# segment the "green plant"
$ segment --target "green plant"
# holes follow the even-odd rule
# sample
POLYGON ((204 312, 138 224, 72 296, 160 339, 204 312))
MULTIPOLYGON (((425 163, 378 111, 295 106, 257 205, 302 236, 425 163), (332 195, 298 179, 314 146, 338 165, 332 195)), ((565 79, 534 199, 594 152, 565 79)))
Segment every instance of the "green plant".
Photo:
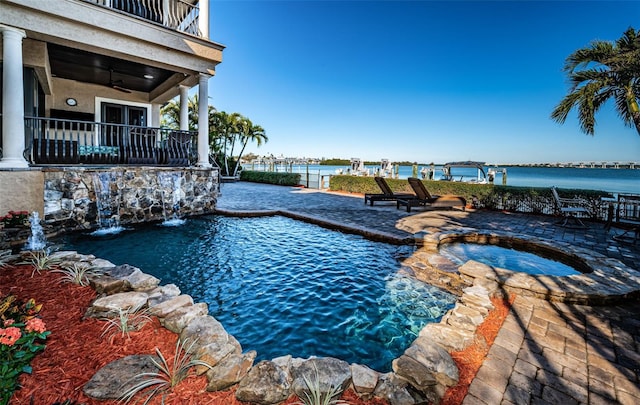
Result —
POLYGON ((2 320, 0 326, 0 403, 4 404, 8 402, 18 385, 18 379, 21 373, 31 373, 32 369, 30 363, 37 353, 45 349, 45 345, 40 342, 45 340, 50 333, 41 319, 35 316, 42 306, 31 299, 24 304, 19 303, 13 295, 0 299, 0 316, 2 320))
POLYGON ((129 337, 131 331, 135 331, 141 329, 147 322, 151 321, 151 317, 149 315, 149 309, 142 310, 139 308, 133 308, 128 310, 124 310, 118 307, 118 314, 116 318, 104 318, 107 322, 103 328, 102 336, 109 333, 113 338, 119 331, 122 337, 126 336, 129 337))
POLYGON ((143 393, 147 396, 143 404, 148 404, 154 396, 162 392, 164 395, 186 378, 191 367, 196 366, 204 366, 208 368, 212 368, 209 364, 203 361, 192 358, 191 353, 196 341, 187 345, 188 339, 181 341, 179 338, 176 344, 175 356, 171 365, 157 347, 156 353, 159 360, 152 358, 152 362, 157 368, 156 372, 141 373, 137 375, 123 385, 123 387, 127 387, 133 381, 133 385, 126 390, 121 396, 118 401, 128 402, 139 393, 143 393))
POLYGON ((12 255, 10 250, 6 250, 8 251, 0 251, 0 268, 8 266, 9 261, 12 259, 12 255))
POLYGON ((63 274, 61 282, 69 282, 81 286, 85 286, 89 285, 89 277, 98 275, 102 274, 102 271, 86 263, 81 263, 75 262, 70 266, 64 266, 59 269, 51 270, 54 272, 63 274))
POLYGON ((60 259, 51 256, 48 251, 44 250, 40 250, 38 251, 30 251, 26 252, 27 259, 17 264, 28 264, 33 266, 33 270, 31 276, 32 278, 36 272, 41 273, 42 270, 49 270, 56 267, 61 263, 60 259))
POLYGON ((4 216, 0 217, 0 223, 5 227, 19 227, 26 226, 29 213, 28 211, 10 211, 4 216))
POLYGON ((339 405, 348 404, 348 402, 338 399, 342 392, 341 387, 337 387, 331 386, 328 392, 323 392, 322 390, 317 369, 314 364, 315 376, 311 380, 306 374, 302 376, 307 388, 304 392, 304 398, 301 398, 301 401, 294 403, 297 405, 339 405))
POLYGON ((294 186, 300 184, 300 173, 265 172, 259 171, 243 170, 240 174, 240 180, 245 181, 263 183, 281 185, 294 186))

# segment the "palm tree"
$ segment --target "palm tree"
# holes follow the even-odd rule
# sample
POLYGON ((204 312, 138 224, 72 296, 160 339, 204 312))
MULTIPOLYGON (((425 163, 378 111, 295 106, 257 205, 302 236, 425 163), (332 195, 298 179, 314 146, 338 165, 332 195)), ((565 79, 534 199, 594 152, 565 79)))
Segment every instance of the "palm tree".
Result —
POLYGON ((249 142, 255 142, 258 147, 267 142, 268 138, 265 133, 265 131, 260 125, 254 125, 247 117, 242 117, 239 123, 239 139, 242 144, 242 146, 234 167, 233 174, 235 176, 239 168, 240 160, 245 149, 249 142))
POLYGON ((589 135, 594 135, 595 115, 602 106, 610 99, 614 100, 617 112, 627 126, 634 126, 640 136, 640 109, 639 105, 640 93, 640 32, 630 28, 614 43, 606 41, 594 41, 586 48, 580 49, 571 54, 565 61, 564 70, 567 74, 571 84, 570 91, 552 112, 551 118, 557 122, 563 124, 571 110, 577 108, 578 117, 582 131, 589 135))
POLYGON ((238 113, 233 113, 229 114, 223 111, 215 111, 210 118, 211 129, 209 137, 211 149, 215 151, 216 158, 220 166, 224 168, 224 173, 228 175, 230 173, 229 168, 229 160, 233 155, 233 149, 235 144, 235 140, 238 133, 238 124, 242 116, 238 113))

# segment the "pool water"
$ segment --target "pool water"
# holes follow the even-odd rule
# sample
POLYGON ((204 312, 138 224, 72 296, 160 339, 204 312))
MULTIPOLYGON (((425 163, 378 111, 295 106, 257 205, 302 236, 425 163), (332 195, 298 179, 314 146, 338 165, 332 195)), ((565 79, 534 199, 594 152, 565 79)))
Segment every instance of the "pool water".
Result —
POLYGON ((461 265, 470 260, 478 261, 487 265, 530 274, 535 275, 568 276, 582 274, 574 268, 558 261, 553 260, 531 253, 499 246, 470 243, 447 243, 439 246, 439 253, 456 263, 461 265))
POLYGON ((427 323, 436 322, 452 307, 456 299, 454 295, 403 274, 399 259, 412 253, 413 248, 370 241, 362 237, 333 231, 284 217, 239 218, 219 216, 207 216, 188 220, 185 225, 176 227, 142 226, 114 235, 99 236, 84 234, 69 235, 60 241, 64 249, 74 250, 106 259, 116 264, 128 263, 161 279, 163 284, 173 283, 197 302, 207 302, 211 315, 220 321, 228 332, 236 337, 245 350, 257 350, 257 361, 289 354, 295 357, 328 356, 365 365, 382 372, 390 371, 392 359, 400 356, 427 323))

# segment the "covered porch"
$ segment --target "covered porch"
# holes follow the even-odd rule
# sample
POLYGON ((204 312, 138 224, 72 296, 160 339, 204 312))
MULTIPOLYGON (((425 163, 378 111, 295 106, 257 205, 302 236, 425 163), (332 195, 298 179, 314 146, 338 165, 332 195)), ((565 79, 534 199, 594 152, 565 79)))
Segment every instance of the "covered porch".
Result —
POLYGON ((209 40, 209 2, 194 0, 62 0, 54 2, 35 0, 0 0, 1 97, 0 118, 0 169, 13 170, 55 165, 69 166, 140 165, 212 167, 209 161, 208 120, 189 125, 188 93, 196 86, 198 99, 197 116, 208 117, 209 80, 215 73, 216 64, 221 63, 223 46, 209 40), (168 125, 161 121, 161 107, 175 97, 179 97, 180 117, 168 125))

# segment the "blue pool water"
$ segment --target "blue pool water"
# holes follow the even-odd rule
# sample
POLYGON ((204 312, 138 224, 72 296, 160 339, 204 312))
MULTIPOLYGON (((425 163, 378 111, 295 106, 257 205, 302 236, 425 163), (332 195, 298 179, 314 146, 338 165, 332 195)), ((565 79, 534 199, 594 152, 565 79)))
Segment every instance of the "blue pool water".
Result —
POLYGON ((207 216, 188 220, 184 226, 175 227, 145 226, 114 235, 97 236, 84 234, 66 236, 61 242, 63 248, 96 255, 118 264, 129 263, 161 279, 163 284, 173 283, 197 302, 207 302, 210 314, 224 325, 226 330, 237 338, 245 350, 257 350, 259 360, 290 354, 295 357, 330 356, 365 365, 382 372, 390 371, 392 359, 399 357, 415 338, 425 324, 438 321, 455 302, 456 296, 402 274, 399 258, 411 254, 412 248, 369 241, 361 237, 332 231, 313 225, 283 217, 239 218, 219 216, 207 216))
POLYGON ((572 267, 558 261, 545 258, 535 254, 517 250, 494 245, 488 245, 469 243, 448 243, 440 246, 439 253, 458 264, 462 264, 470 260, 477 261, 492 266, 535 275, 541 275, 564 276, 582 274, 572 267))

